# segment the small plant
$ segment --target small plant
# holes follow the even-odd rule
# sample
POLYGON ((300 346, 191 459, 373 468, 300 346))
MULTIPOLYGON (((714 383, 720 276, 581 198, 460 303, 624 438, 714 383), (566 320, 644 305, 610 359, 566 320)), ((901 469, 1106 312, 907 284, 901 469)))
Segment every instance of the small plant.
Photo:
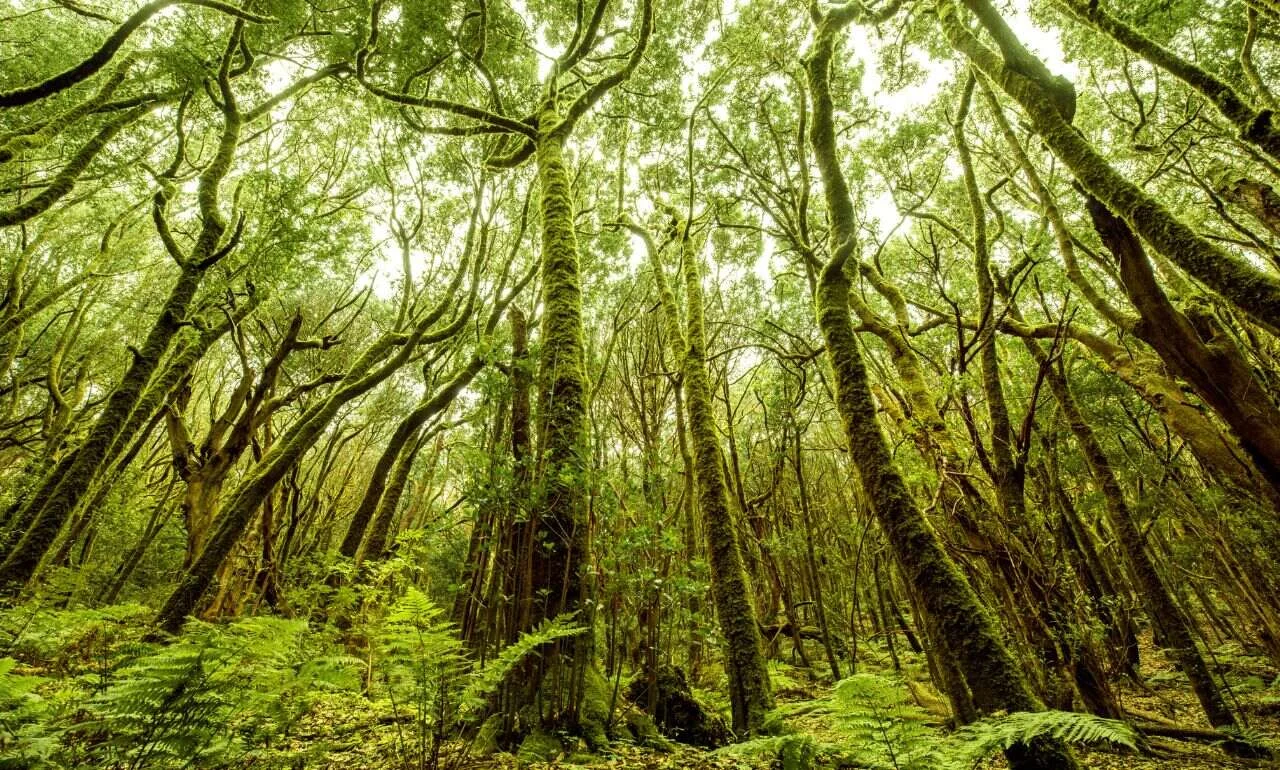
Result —
POLYGON ((391 609, 375 639, 380 652, 376 668, 380 670, 396 717, 398 748, 404 767, 440 768, 443 745, 484 714, 489 696, 496 692, 505 678, 523 659, 548 643, 585 632, 585 627, 573 625, 571 615, 546 621, 505 649, 483 668, 474 666, 453 625, 444 619, 444 611, 434 605, 421 591, 411 588, 391 609), (400 723, 412 724, 412 735, 406 735, 400 723))
POLYGON ((97 764, 127 768, 215 766, 234 760, 286 733, 294 721, 308 709, 307 698, 320 689, 350 685, 352 662, 339 659, 309 659, 304 642, 306 622, 255 616, 224 627, 191 621, 180 638, 164 646, 143 646, 140 653, 115 671, 108 686, 88 704, 93 718, 76 729, 91 745, 97 764))

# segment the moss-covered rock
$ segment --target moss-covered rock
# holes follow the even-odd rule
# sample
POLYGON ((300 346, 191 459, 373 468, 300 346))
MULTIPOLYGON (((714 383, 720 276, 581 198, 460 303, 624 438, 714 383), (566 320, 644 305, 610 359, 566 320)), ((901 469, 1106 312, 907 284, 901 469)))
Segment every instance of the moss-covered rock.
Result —
MULTIPOLYGON (((655 679, 656 695, 654 699, 655 707, 651 714, 659 730, 668 737, 678 742, 710 748, 714 748, 725 745, 730 739, 729 732, 722 719, 707 709, 693 697, 683 672, 674 666, 663 665, 658 668, 655 679)), ((649 676, 642 672, 629 683, 626 696, 639 707, 647 711, 650 700, 649 676)))
POLYGON ((555 761, 562 755, 564 747, 560 739, 542 730, 533 730, 527 734, 521 743, 516 755, 521 764, 526 764, 538 762, 547 763, 555 761))
POLYGON ((619 728, 630 733, 637 744, 650 748, 666 752, 672 751, 674 747, 661 733, 654 721, 645 713, 635 709, 628 709, 625 716, 625 722, 619 728))
POLYGON ((472 744, 470 752, 472 756, 483 758, 491 756, 500 750, 499 742, 502 728, 502 718, 500 714, 493 714, 485 720, 478 731, 472 744))

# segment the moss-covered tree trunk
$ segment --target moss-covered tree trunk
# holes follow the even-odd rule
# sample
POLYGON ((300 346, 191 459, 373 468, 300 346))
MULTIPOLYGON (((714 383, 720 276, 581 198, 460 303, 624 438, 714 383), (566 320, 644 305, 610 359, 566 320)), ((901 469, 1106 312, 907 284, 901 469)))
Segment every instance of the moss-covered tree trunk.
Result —
POLYGON ((188 263, 182 270, 142 347, 133 354, 133 359, 119 384, 112 393, 86 439, 59 468, 60 473, 50 474, 10 521, 25 527, 0 566, 0 595, 15 596, 31 578, 63 526, 96 479, 109 449, 115 443, 174 338, 181 329, 204 272, 203 268, 188 263))
MULTIPOLYGON (((538 514, 533 534, 530 571, 531 623, 566 613, 577 613, 578 621, 590 625, 592 616, 588 579, 590 567, 590 525, 587 506, 588 460, 581 284, 572 192, 564 157, 565 129, 561 116, 550 106, 541 112, 535 151, 542 220, 541 266, 542 296, 541 353, 538 366, 536 403, 538 438, 537 464, 533 480, 538 514)), ((602 715, 586 713, 598 704, 584 703, 584 685, 594 670, 594 635, 590 632, 560 642, 537 662, 537 670, 528 680, 527 702, 540 705, 539 723, 583 730, 591 744, 605 743, 602 715)))
MULTIPOLYGON (((946 653, 953 655, 980 712, 1035 711, 1044 709, 1023 678, 1019 667, 1002 640, 997 625, 946 552, 894 466, 887 442, 878 424, 875 404, 849 310, 850 281, 843 270, 857 243, 857 226, 851 193, 839 163, 830 86, 830 68, 836 37, 845 24, 828 13, 819 22, 805 64, 813 108, 810 139, 822 181, 829 219, 828 243, 830 258, 821 271, 815 299, 817 319, 827 347, 836 404, 843 422, 851 457, 877 519, 885 533, 899 566, 941 639, 946 653)), ((1038 740, 1013 746, 1005 753, 1015 770, 1076 768, 1071 754, 1056 740, 1038 740)))
POLYGON ((700 269, 688 221, 683 223, 680 232, 681 269, 685 293, 685 330, 680 332, 675 302, 661 272, 662 266, 656 250, 650 249, 673 344, 683 346, 682 382, 698 502, 711 568, 712 596, 726 647, 725 666, 728 677, 733 727, 740 735, 758 732, 774 703, 761 646, 759 626, 744 566, 738 535, 730 503, 725 468, 716 431, 711 387, 706 364, 706 339, 700 269))
POLYGON ((968 29, 955 0, 945 0, 936 7, 942 30, 952 45, 1021 105, 1033 129, 1090 194, 1123 219, 1158 252, 1275 333, 1280 331, 1280 280, 1206 240, 1111 164, 1072 124, 1075 107, 1074 89, 1070 83, 1049 73, 1043 62, 1025 49, 988 0, 964 0, 1000 48, 995 52, 968 29))
POLYGON ((394 467, 387 480, 367 533, 356 556, 357 566, 362 567, 368 563, 381 561, 387 556, 394 532, 396 517, 417 456, 427 438, 419 431, 411 435, 398 454, 394 467))

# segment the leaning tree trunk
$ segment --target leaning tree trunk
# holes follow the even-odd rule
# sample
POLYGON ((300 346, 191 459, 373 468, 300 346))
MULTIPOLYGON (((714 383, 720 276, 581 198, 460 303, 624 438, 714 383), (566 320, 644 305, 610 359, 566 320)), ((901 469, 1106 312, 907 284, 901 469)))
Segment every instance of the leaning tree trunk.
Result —
POLYGON ((189 263, 183 269, 141 349, 136 352, 120 383, 112 393, 86 439, 58 469, 64 472, 47 476, 39 489, 31 494, 26 505, 15 513, 12 521, 26 526, 0 567, 0 594, 13 597, 26 585, 67 520, 99 474, 108 450, 115 443, 174 338, 186 321, 188 309, 204 274, 204 268, 189 263))
MULTIPOLYGON (((1236 721, 1196 646, 1189 619, 1178 608, 1145 548, 1145 539, 1128 507, 1109 460, 1078 406, 1064 376, 1056 373, 1049 382, 1096 482, 1102 491, 1110 523, 1137 583, 1147 611, 1178 666, 1187 676, 1211 724, 1218 726, 1235 725, 1236 721)), ((1156 318, 1167 321, 1167 325, 1140 335, 1164 353, 1191 358, 1197 341, 1184 340, 1183 349, 1174 351, 1167 343, 1180 337, 1167 326, 1185 326, 1188 322, 1176 312, 1155 284, 1140 244, 1127 225, 1092 198, 1088 204, 1096 227, 1106 246, 1120 259, 1122 280, 1144 316, 1143 324, 1156 318), (1164 313, 1152 317, 1152 307, 1164 313)), ((1227 379, 1233 372, 1229 366, 1217 373, 1227 379)))
POLYGON ((388 553, 388 545, 393 536, 393 525, 416 458, 428 436, 418 432, 411 436, 398 455, 394 468, 385 486, 385 491, 379 500, 376 512, 365 539, 357 553, 356 562, 358 569, 363 569, 366 563, 382 561, 388 553))
POLYGON ((1179 609, 1157 571, 1151 556, 1146 552, 1144 538, 1126 502, 1109 460, 1075 401, 1065 377, 1059 375, 1049 378, 1051 388, 1081 449, 1091 473, 1102 492, 1109 521, 1136 581, 1147 612, 1170 651, 1173 659, 1190 681, 1193 689, 1211 723, 1215 726, 1235 725, 1235 720, 1195 643, 1189 620, 1179 609))
MULTIPOLYGON (((852 197, 838 160, 830 81, 830 68, 836 36, 843 26, 829 14, 819 22, 812 47, 805 61, 813 108, 810 138, 824 189, 830 223, 828 241, 831 257, 821 272, 815 299, 818 324, 823 334, 832 370, 835 402, 843 421, 852 461, 902 571, 937 630, 943 653, 954 657, 980 712, 1037 711, 1044 709, 1023 678, 1018 665, 1002 641, 996 623, 944 549, 895 468, 885 437, 878 426, 875 404, 849 312, 850 282, 843 269, 858 240, 852 197)), ((1010 747, 1005 754, 1014 770, 1063 770, 1077 767, 1075 760, 1058 740, 1039 739, 1010 747)))
POLYGON ((420 404, 398 424, 375 464, 363 495, 348 527, 339 548, 339 554, 346 559, 354 559, 358 552, 387 488, 388 480, 397 459, 405 447, 415 440, 426 419, 423 408, 424 404, 420 404))
POLYGON ((1229 335, 1224 333, 1210 313, 1190 302, 1181 310, 1173 305, 1156 281, 1149 261, 1140 241, 1126 222, 1113 214, 1095 198, 1089 197, 1086 202, 1096 230, 1104 244, 1119 261, 1121 284, 1142 317, 1133 330, 1135 334, 1153 347, 1174 373, 1191 384, 1197 394, 1223 418, 1274 492, 1280 496, 1280 412, 1267 388, 1255 375, 1253 369, 1229 335))
POLYGON ((1125 220, 1154 249, 1275 333, 1280 329, 1280 280, 1206 240, 1110 163, 1072 123, 1075 107, 1074 88, 1064 78, 1051 76, 1043 62, 1025 49, 988 0, 964 0, 999 45, 1000 52, 991 49, 968 29, 954 0, 938 3, 937 16, 950 43, 1021 105, 1034 131, 1073 174, 1084 189, 1125 220))

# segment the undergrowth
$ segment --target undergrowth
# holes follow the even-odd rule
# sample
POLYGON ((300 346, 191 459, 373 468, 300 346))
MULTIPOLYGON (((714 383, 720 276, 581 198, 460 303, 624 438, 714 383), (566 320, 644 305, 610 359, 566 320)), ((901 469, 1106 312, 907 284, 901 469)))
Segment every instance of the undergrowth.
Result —
POLYGON ((551 641, 582 632, 565 617, 546 622, 505 649, 484 666, 475 665, 441 610, 412 588, 378 622, 367 659, 348 655, 332 627, 311 628, 307 621, 251 616, 225 625, 190 621, 179 636, 168 643, 144 643, 146 613, 133 606, 88 610, 14 609, 0 617, 0 769, 98 767, 124 770, 241 767, 310 767, 321 761, 331 746, 325 735, 296 736, 297 727, 323 701, 338 695, 340 711, 361 701, 373 704, 374 722, 356 727, 373 731, 393 729, 396 767, 438 768, 442 746, 483 715, 488 698, 522 659, 551 641))
POLYGON ((1043 736, 1052 736, 1070 744, 1110 744, 1136 750, 1141 740, 1133 728, 1123 722, 1080 713, 1059 711, 1021 712, 987 718, 947 733, 932 723, 935 718, 910 700, 908 686, 899 677, 860 674, 841 680, 827 697, 779 708, 779 722, 793 716, 822 716, 831 729, 821 742, 809 734, 788 734, 765 737, 719 750, 722 755, 750 759, 772 758, 783 770, 802 770, 815 766, 851 766, 889 770, 973 770, 998 751, 1043 736))

